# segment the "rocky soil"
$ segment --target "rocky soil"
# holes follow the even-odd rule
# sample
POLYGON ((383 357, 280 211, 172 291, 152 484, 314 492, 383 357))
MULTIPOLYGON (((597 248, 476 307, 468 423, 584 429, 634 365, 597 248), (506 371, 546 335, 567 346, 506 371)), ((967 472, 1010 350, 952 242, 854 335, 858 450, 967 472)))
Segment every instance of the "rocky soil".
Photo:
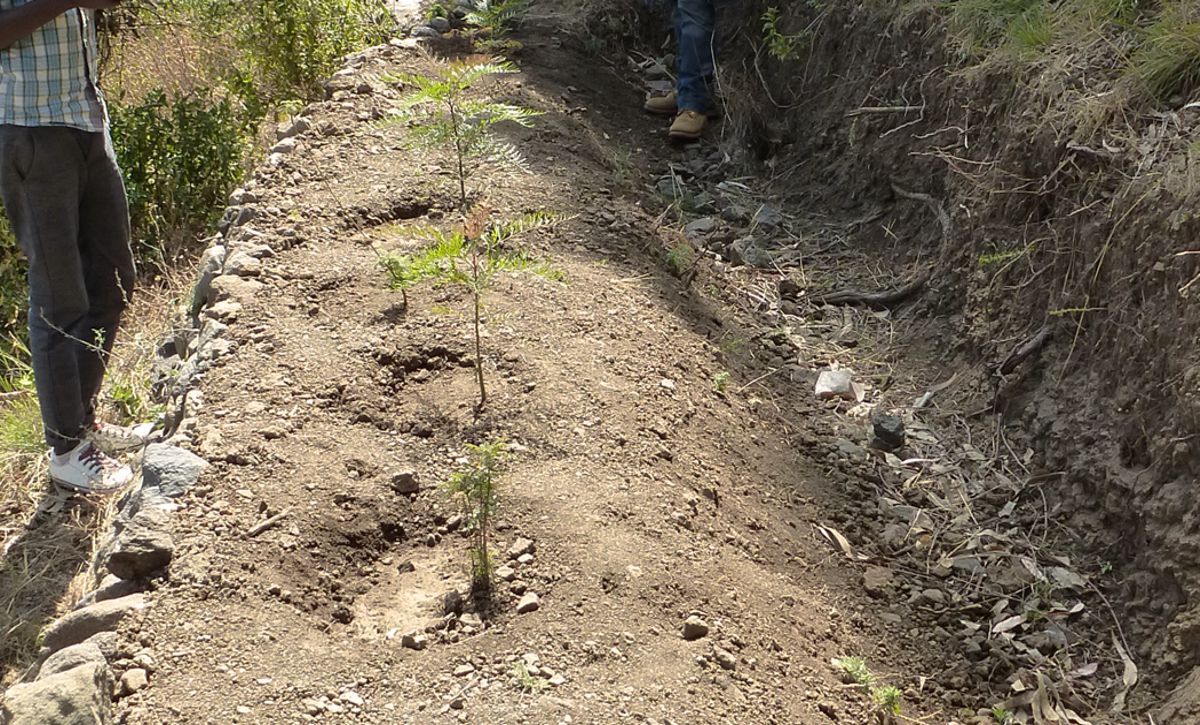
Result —
MULTIPOLYGON (((419 286, 404 307, 379 265, 378 253, 407 247, 406 227, 455 223, 454 192, 447 158, 414 148, 404 124, 382 123, 402 96, 401 73, 432 73, 444 62, 406 41, 365 51, 330 81, 327 100, 307 108, 251 182, 231 199, 219 251, 210 254, 194 308, 208 333, 167 346, 169 368, 199 346, 203 369, 174 442, 209 462, 196 483, 171 491, 163 514, 132 511, 121 544, 103 554, 108 571, 144 591, 101 589, 91 614, 117 633, 51 638, 37 679, 11 691, 34 700, 69 674, 85 711, 97 691, 114 693, 114 720, 126 723, 866 723, 889 719, 833 659, 862 657, 878 685, 900 688, 905 722, 990 724, 1000 703, 1020 722, 1123 722, 1099 710, 1130 688, 1119 623, 1077 563, 1051 546, 1048 505, 1013 479, 1026 479, 1001 437, 976 441, 953 400, 954 372, 920 366, 939 334, 903 310, 850 307, 806 293, 813 278, 827 288, 867 257, 844 246, 843 222, 769 198, 714 145, 669 148, 662 125, 638 110, 656 64, 591 54, 547 14, 525 29, 518 73, 496 81, 495 96, 546 112, 532 129, 505 130, 529 161, 528 173, 485 168, 471 184, 496 219, 536 210, 560 212, 566 221, 526 238, 530 253, 549 260, 563 280, 528 274, 505 276, 487 296, 485 336, 489 405, 477 416, 467 297, 450 287, 419 286), (466 520, 441 485, 462 464, 466 443, 507 440, 498 525, 499 589, 487 603, 468 596, 466 520)), ((898 196, 883 214, 924 215, 936 235, 937 215, 919 199, 898 196)), ((457 41, 432 37, 433 49, 453 54, 457 41)))

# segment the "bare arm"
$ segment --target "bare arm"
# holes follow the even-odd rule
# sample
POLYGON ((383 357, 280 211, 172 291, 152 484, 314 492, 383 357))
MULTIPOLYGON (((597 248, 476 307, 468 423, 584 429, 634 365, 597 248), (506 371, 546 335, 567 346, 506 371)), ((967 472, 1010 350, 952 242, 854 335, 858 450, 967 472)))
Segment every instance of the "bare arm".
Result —
POLYGON ((0 12, 0 49, 7 49, 58 16, 76 7, 99 9, 115 6, 119 0, 32 0, 25 4, 12 9, 0 12))

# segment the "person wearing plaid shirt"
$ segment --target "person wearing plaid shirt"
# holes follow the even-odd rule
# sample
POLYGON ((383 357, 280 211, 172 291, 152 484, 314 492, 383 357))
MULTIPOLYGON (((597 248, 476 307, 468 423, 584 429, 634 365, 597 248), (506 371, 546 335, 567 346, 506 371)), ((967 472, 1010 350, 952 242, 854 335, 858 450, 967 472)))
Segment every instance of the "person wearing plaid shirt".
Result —
POLYGON ((107 111, 97 81, 95 11, 114 6, 120 0, 0 0, 0 194, 18 244, 28 260, 30 352, 49 452, 49 471, 53 482, 75 491, 108 493, 122 489, 132 480, 132 471, 112 456, 145 442, 134 430, 97 422, 95 404, 120 318, 132 291, 135 276, 125 189, 109 137, 107 111))

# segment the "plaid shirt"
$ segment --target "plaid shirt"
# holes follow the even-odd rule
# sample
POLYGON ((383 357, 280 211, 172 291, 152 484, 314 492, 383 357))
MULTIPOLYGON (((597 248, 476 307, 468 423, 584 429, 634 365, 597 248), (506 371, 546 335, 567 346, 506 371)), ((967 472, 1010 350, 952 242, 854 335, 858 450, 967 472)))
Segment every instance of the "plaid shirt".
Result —
MULTIPOLYGON (((96 84, 96 37, 93 11, 76 8, 60 15, 9 48, 0 51, 0 123, 22 126, 67 126, 99 133, 105 129, 107 116, 102 94, 96 84)), ((7 10, 24 4, 27 0, 0 0, 0 10, 7 10)))

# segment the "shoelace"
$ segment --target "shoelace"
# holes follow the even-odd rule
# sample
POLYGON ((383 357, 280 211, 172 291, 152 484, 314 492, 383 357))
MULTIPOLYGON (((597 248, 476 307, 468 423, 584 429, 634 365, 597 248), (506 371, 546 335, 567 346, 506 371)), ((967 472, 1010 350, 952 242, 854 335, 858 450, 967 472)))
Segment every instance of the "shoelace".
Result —
POLYGON ((111 462, 96 447, 89 444, 79 455, 79 459, 84 466, 92 473, 96 475, 101 475, 108 470, 112 468, 111 462))

